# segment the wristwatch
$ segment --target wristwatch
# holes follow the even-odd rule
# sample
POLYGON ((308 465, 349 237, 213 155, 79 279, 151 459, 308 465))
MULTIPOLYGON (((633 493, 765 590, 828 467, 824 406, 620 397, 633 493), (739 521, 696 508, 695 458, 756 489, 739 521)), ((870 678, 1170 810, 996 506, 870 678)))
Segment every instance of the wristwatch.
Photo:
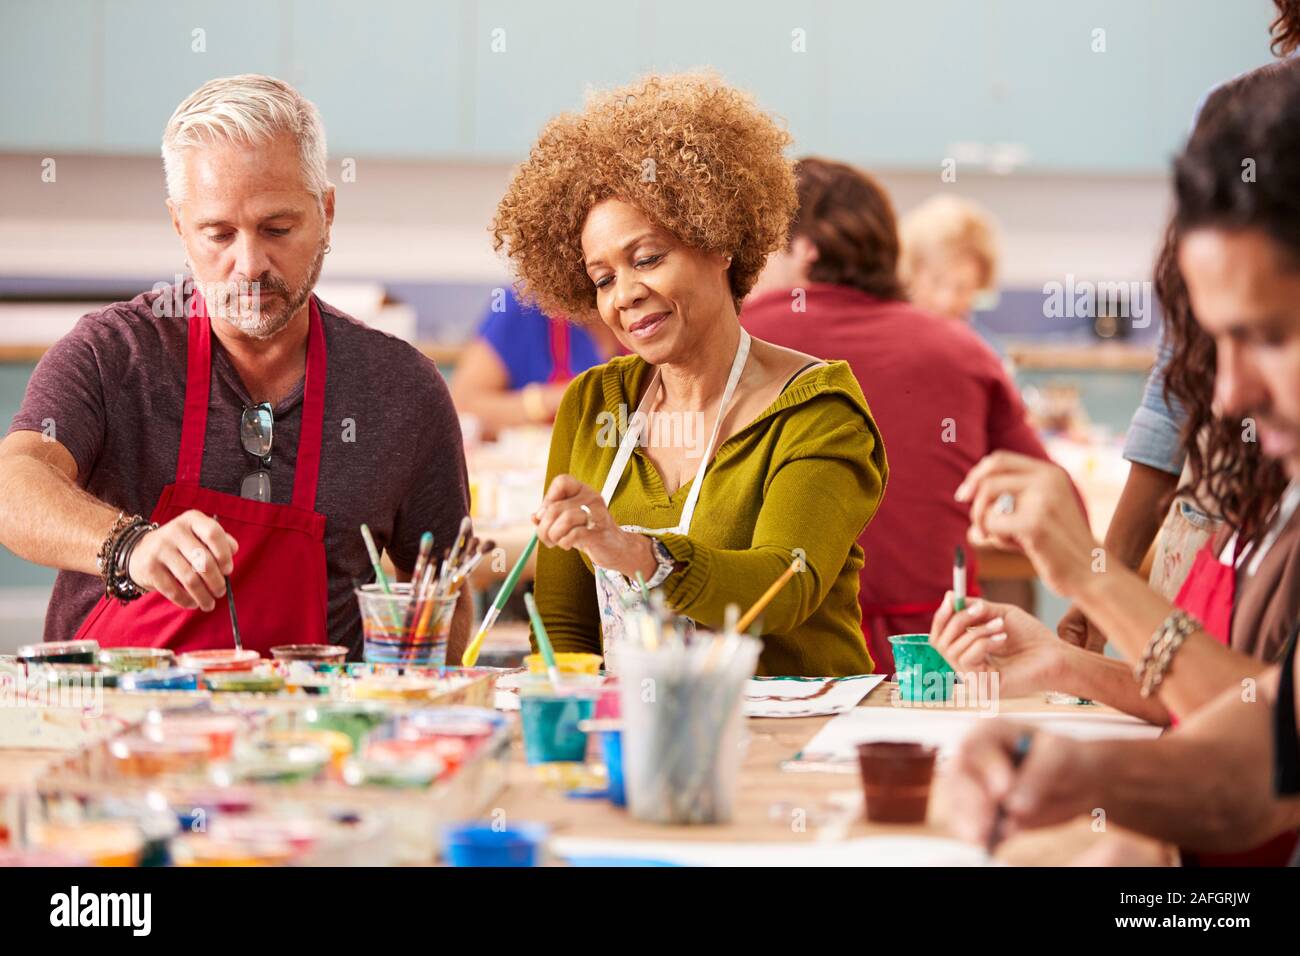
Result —
POLYGON ((650 579, 646 581, 647 588, 654 588, 663 583, 675 569, 676 563, 671 553, 661 540, 651 538, 652 550, 657 563, 657 569, 650 579))

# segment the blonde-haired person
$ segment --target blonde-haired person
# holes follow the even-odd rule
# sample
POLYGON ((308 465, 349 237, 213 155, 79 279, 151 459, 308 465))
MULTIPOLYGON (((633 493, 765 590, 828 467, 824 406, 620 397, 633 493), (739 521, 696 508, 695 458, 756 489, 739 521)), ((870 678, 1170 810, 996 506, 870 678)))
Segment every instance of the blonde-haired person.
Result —
POLYGON ((787 133, 745 95, 710 74, 661 75, 593 96, 582 113, 561 115, 548 123, 500 203, 494 226, 497 247, 507 249, 524 291, 549 314, 598 317, 631 353, 589 370, 571 383, 556 415, 544 501, 534 517, 542 547, 538 557, 535 594, 556 648, 601 653, 612 648, 621 632, 623 597, 632 598, 640 574, 675 612, 708 628, 721 628, 727 604, 751 605, 798 556, 804 566, 765 610, 759 671, 764 674, 841 675, 872 671, 860 630, 857 590, 863 555, 855 540, 881 501, 888 469, 879 433, 850 367, 753 339, 740 327, 738 309, 770 253, 782 246, 797 202, 787 133), (610 430, 609 422, 629 422, 629 430, 610 430))
POLYGON ((999 257, 997 231, 992 217, 979 204, 953 195, 935 195, 904 216, 900 223, 901 252, 899 270, 911 300, 918 307, 944 317, 969 321, 976 299, 996 286, 999 257))
MULTIPOLYGON (((335 195, 326 175, 325 135, 317 109, 288 84, 269 76, 245 75, 210 80, 179 105, 163 132, 162 146, 171 221, 194 275, 177 286, 163 286, 89 313, 41 359, 0 452, 0 543, 28 560, 59 569, 44 628, 46 639, 90 638, 106 646, 143 643, 183 650, 232 646, 232 617, 224 612, 228 580, 237 604, 243 646, 266 653, 272 644, 329 642, 359 653, 363 636, 352 582, 373 572, 357 526, 366 523, 401 573, 412 570, 423 531, 451 541, 467 508, 467 482, 458 419, 435 365, 405 342, 366 327, 314 296, 334 221, 335 195), (57 422, 57 440, 44 430, 49 420, 57 422)), ((468 631, 469 603, 464 601, 453 624, 453 661, 468 631)))

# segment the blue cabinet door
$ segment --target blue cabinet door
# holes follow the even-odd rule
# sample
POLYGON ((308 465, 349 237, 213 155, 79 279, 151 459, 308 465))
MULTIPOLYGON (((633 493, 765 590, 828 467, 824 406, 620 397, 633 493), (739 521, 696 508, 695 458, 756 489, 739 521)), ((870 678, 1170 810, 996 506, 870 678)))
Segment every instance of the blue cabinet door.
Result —
POLYGON ((157 153, 166 123, 181 101, 205 82, 213 78, 248 72, 278 74, 286 61, 288 25, 284 6, 259 0, 226 0, 219 4, 194 0, 176 0, 166 3, 103 0, 104 121, 102 145, 106 151, 157 153))
POLYGON ((332 161, 341 157, 375 155, 409 158, 442 158, 465 154, 467 118, 463 107, 466 34, 470 24, 472 4, 467 0, 369 0, 363 4, 350 0, 293 0, 286 77, 320 108, 326 127, 332 161))
POLYGON ((0 9, 0 149, 18 151, 91 150, 98 144, 101 117, 100 68, 98 56, 99 4, 89 0, 9 0, 0 9))
POLYGON ((1164 171, 1185 137, 1196 104, 1210 87, 1269 59, 1267 30, 1272 4, 1267 0, 1224 3, 1214 0, 1079 0, 1066 4, 1047 4, 1034 0, 996 0, 987 6, 996 19, 1000 74, 991 131, 1002 141, 1023 145, 1028 168, 1064 171, 1133 173, 1164 171))
POLYGON ((470 150, 477 159, 522 161, 544 123, 557 113, 581 108, 588 87, 604 88, 629 82, 651 64, 644 3, 593 3, 582 0, 483 0, 474 4, 474 22, 466 45, 471 63, 471 107, 470 150))
POLYGON ((827 63, 832 47, 829 5, 825 0, 755 0, 739 5, 699 2, 695 0, 663 0, 647 5, 646 32, 653 70, 667 72, 710 66, 726 81, 752 93, 759 105, 782 120, 796 140, 791 155, 826 150, 834 141, 828 121, 827 95, 831 74, 827 63))
POLYGON ((886 0, 837 0, 829 6, 822 59, 827 73, 827 151, 836 158, 870 167, 934 170, 937 182, 942 163, 973 144, 985 142, 992 116, 997 47, 986 3, 960 0, 914 0, 905 4, 886 0))

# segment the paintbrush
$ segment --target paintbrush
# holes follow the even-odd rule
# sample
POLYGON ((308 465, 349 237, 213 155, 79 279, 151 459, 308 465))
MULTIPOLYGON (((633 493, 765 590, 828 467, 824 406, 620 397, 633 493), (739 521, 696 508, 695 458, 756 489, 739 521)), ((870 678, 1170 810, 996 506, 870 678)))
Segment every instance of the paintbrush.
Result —
MULTIPOLYGON (((1002 839, 1002 833, 1005 823, 1005 810, 1000 799, 995 810, 994 821, 985 846, 987 856, 992 858, 997 847, 1002 839)), ((1028 732, 1021 734, 1017 739, 1010 757, 1014 769, 1019 769, 1029 752, 1032 738, 1028 732)))
POLYGON ((952 573, 953 581, 952 588, 954 597, 953 602, 954 611, 960 612, 966 608, 966 591, 967 587, 965 554, 962 545, 957 545, 955 551, 954 564, 952 573))
POLYGON ((379 553, 368 525, 363 523, 360 529, 377 581, 385 594, 392 594, 388 579, 382 568, 379 553))
POLYGON ((524 601, 535 633, 538 649, 544 660, 553 690, 558 691, 561 684, 560 675, 554 652, 532 593, 528 592, 524 596, 524 601))
POLYGON ((236 607, 230 577, 226 576, 225 580, 227 589, 228 606, 230 615, 235 646, 236 650, 242 651, 242 641, 241 634, 237 618, 236 607))
POLYGON ((477 632, 462 656, 462 666, 471 667, 476 662, 486 635, 497 619, 510 596, 529 558, 535 549, 538 542, 538 536, 535 531, 531 536, 525 548, 503 583, 477 632))
MULTIPOLYGON (((657 650, 658 642, 657 635, 660 622, 656 619, 651 622, 652 626, 643 629, 643 637, 649 650, 657 650)), ((638 571, 636 577, 647 615, 651 612, 651 599, 648 587, 642 573, 638 571)))
POLYGON ((757 601, 745 612, 737 623, 736 629, 741 632, 745 631, 791 579, 801 566, 801 561, 798 557, 792 562, 757 601))
POLYGON ((711 670, 724 650, 731 651, 739 640, 738 622, 740 617, 739 605, 730 602, 726 607, 724 613, 724 628, 722 637, 715 635, 710 644, 703 666, 703 670, 711 670))
POLYGON ((424 569, 432 554, 434 539, 432 532, 426 531, 420 536, 417 559, 411 575, 410 581, 413 585, 421 579, 424 569))
MULTIPOLYGON (((234 643, 236 650, 242 651, 242 639, 237 617, 236 608, 230 576, 225 574, 224 578, 227 591, 228 607, 231 620, 234 643)), ((212 514, 213 520, 219 524, 216 514, 212 514)))
POLYGON ((441 570, 438 583, 440 590, 445 588, 447 580, 459 559, 461 552, 465 547, 471 536, 472 523, 469 516, 465 516, 461 523, 451 551, 441 570))
POLYGON ((434 602, 434 585, 435 567, 431 561, 425 568, 419 582, 412 582, 412 598, 408 613, 407 633, 410 638, 418 638, 421 634, 434 602))
POLYGON ((410 580, 411 591, 403 623, 403 631, 409 634, 418 618, 417 610, 421 594, 421 583, 433 548, 434 540, 432 533, 427 531, 420 537, 418 556, 410 580))
POLYGON ((452 577, 449 583, 452 594, 456 593, 459 589, 468 579, 486 557, 496 546, 494 541, 488 539, 481 547, 478 553, 462 564, 461 568, 452 577))

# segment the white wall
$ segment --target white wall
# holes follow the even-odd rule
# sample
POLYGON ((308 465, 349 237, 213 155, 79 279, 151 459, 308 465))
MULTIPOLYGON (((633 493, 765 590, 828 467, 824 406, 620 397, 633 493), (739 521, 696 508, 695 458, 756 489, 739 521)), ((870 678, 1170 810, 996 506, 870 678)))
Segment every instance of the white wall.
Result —
MULTIPOLYGON (((166 215, 160 160, 134 157, 59 156, 54 183, 41 182, 41 156, 0 153, 0 275, 149 276, 167 279, 181 267, 183 257, 166 215)), ((1114 278, 1147 276, 1168 207, 1168 183, 1164 177, 961 176, 958 183, 943 185, 936 174, 878 172, 902 213, 938 189, 955 190, 986 205, 1003 223, 1005 285, 1035 287, 1069 273, 1114 278)), ((497 281, 505 270, 491 250, 487 227, 510 173, 509 167, 361 160, 354 183, 339 183, 337 219, 325 276, 454 281, 497 281)))

